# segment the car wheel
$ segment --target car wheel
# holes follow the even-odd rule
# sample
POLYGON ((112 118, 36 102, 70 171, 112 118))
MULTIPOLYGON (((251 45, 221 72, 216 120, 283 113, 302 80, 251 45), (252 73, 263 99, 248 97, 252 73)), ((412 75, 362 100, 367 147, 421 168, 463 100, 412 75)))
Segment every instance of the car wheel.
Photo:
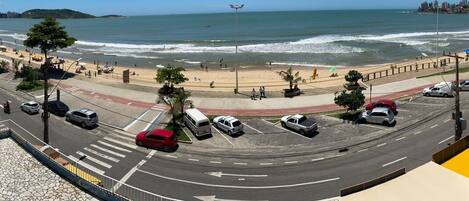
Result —
POLYGON ((389 126, 389 123, 386 121, 384 121, 383 124, 385 126, 389 126))
POLYGON ((428 93, 424 93, 423 96, 429 96, 429 94, 428 93))
POLYGON ((449 97, 448 94, 444 94, 444 97, 447 98, 449 97))
POLYGON ((82 128, 86 128, 86 124, 83 122, 82 121, 81 126, 82 128))
POLYGON ((66 116, 65 120, 68 122, 70 122, 70 117, 66 116))
POLYGON ((139 146, 143 147, 143 143, 141 141, 137 141, 136 145, 137 144, 139 146))
POLYGON ((229 136, 232 136, 233 134, 231 130, 229 130, 228 133, 229 136))
POLYGON ((281 126, 285 128, 286 127, 286 123, 285 122, 281 122, 281 126))

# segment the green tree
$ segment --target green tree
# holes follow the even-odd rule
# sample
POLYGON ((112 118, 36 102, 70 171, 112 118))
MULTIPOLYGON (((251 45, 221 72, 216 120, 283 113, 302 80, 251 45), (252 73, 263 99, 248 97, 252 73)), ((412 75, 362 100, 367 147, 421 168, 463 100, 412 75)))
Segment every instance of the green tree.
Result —
POLYGON ((12 59, 12 66, 15 71, 15 73, 19 71, 19 68, 22 63, 22 61, 18 59, 12 59))
MULTIPOLYGON (((159 84, 164 84, 163 88, 165 88, 165 89, 169 87, 171 89, 170 93, 174 92, 174 85, 177 85, 185 82, 188 81, 188 80, 182 72, 186 70, 185 69, 181 67, 174 67, 170 65, 167 66, 169 67, 158 69, 155 79, 159 84)), ((167 94, 169 93, 165 93, 163 94, 167 94)))
POLYGON ((44 19, 41 23, 35 25, 31 28, 27 34, 27 38, 24 42, 24 46, 31 48, 39 48, 44 55, 45 61, 44 65, 42 67, 44 83, 44 98, 43 107, 44 113, 43 112, 44 131, 43 129, 44 137, 44 142, 49 144, 48 120, 49 116, 48 111, 48 69, 50 65, 50 62, 48 58, 48 54, 53 51, 71 46, 75 43, 76 39, 68 36, 67 32, 65 31, 65 27, 61 26, 54 18, 49 17, 44 19))
POLYGON ((359 72, 355 70, 352 70, 348 72, 349 73, 345 76, 345 80, 349 83, 347 83, 343 86, 348 90, 354 90, 361 87, 360 86, 358 83, 359 80, 363 79, 363 75, 359 72))
POLYGON ((178 108, 179 106, 180 112, 179 114, 181 117, 184 112, 184 107, 186 102, 191 95, 191 93, 182 89, 179 89, 174 98, 174 101, 176 104, 178 108))
POLYGON ((289 85, 290 90, 293 90, 293 85, 296 84, 302 80, 303 79, 299 76, 299 72, 293 73, 293 70, 291 66, 290 68, 285 71, 281 71, 277 73, 282 77, 282 79, 290 84, 289 85))
POLYGON ((172 120, 172 124, 176 126, 176 120, 180 119, 182 116, 184 112, 184 107, 186 100, 190 97, 191 93, 187 91, 185 91, 181 88, 182 89, 177 90, 174 97, 164 96, 161 97, 164 103, 170 107, 170 112, 173 116, 172 120))
POLYGON ((362 92, 361 90, 354 90, 350 92, 348 92, 344 90, 342 93, 335 98, 335 103, 338 105, 343 107, 347 109, 347 112, 353 111, 357 111, 360 108, 365 104, 365 97, 362 92))

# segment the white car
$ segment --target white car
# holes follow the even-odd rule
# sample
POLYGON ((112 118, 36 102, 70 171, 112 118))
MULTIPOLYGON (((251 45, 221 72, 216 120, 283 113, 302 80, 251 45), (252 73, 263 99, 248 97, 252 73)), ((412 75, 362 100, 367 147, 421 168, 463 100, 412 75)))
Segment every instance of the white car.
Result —
POLYGON ((40 107, 38 103, 34 101, 29 101, 31 102, 22 103, 20 107, 22 111, 23 111, 29 114, 35 114, 40 112, 40 107))
POLYGON ((396 122, 395 118, 394 117, 394 113, 387 108, 382 107, 378 107, 370 111, 366 111, 361 114, 360 121, 364 123, 368 123, 381 124, 387 126, 393 126, 396 122))
POLYGON ((442 82, 440 83, 435 85, 431 87, 425 88, 422 93, 423 93, 424 96, 434 96, 449 97, 453 96, 453 91, 452 86, 454 85, 450 82, 442 82))
POLYGON ((213 119, 213 121, 216 127, 223 131, 227 133, 231 136, 235 134, 242 133, 243 131, 243 124, 237 119, 231 116, 218 116, 213 119))
POLYGON ((459 86, 461 91, 469 91, 469 80, 464 80, 466 81, 461 81, 459 86))

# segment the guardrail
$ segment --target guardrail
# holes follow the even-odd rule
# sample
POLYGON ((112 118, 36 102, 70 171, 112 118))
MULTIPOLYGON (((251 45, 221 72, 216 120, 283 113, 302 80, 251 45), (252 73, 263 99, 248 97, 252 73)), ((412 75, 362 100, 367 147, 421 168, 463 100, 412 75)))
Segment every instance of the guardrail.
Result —
POLYGON ((439 59, 439 66, 436 62, 418 63, 409 65, 399 66, 395 65, 391 65, 389 69, 374 72, 368 73, 363 75, 363 82, 366 82, 372 80, 386 77, 398 74, 409 72, 416 71, 416 72, 420 70, 428 69, 441 67, 451 63, 451 59, 449 58, 439 59))
MULTIPOLYGON (((11 129, 5 132, 0 132, 0 138, 10 137, 18 143, 22 147, 39 161, 61 176, 65 178, 69 181, 81 187, 91 194, 102 200, 106 200, 119 201, 123 200, 162 201, 181 201, 179 200, 159 195, 121 182, 115 179, 89 169, 78 162, 80 161, 73 160, 56 149, 45 143, 30 133, 27 137, 29 141, 27 140, 19 134, 12 131, 11 129), (47 146, 55 150, 55 156, 53 158, 39 149, 47 146), (90 180, 82 175, 91 175, 99 180, 100 185, 97 185, 93 182, 87 181, 90 180), (74 172, 74 168, 67 168, 62 164, 65 162, 76 167, 74 172)), ((12 123, 18 126, 15 122, 12 123)))
POLYGON ((469 136, 466 136, 448 147, 434 154, 433 154, 432 158, 434 162, 441 165, 442 164, 460 153, 465 150, 469 148, 469 136))
POLYGON ((403 168, 396 171, 378 178, 359 184, 341 190, 340 192, 340 196, 345 196, 358 192, 371 188, 375 186, 386 182, 405 174, 406 172, 405 168, 403 168))

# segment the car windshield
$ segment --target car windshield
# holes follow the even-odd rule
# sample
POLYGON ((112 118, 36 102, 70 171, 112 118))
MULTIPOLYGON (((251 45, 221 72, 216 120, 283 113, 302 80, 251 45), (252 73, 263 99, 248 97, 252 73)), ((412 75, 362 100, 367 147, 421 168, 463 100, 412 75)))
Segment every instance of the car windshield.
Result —
POLYGON ((241 125, 241 122, 239 121, 235 121, 232 123, 233 127, 237 127, 241 125))
POLYGON ((299 125, 300 124, 306 121, 308 119, 304 116, 302 117, 299 119, 298 120, 299 125))
POLYGON ((90 118, 94 118, 98 116, 97 115, 96 113, 93 113, 89 115, 90 118))

